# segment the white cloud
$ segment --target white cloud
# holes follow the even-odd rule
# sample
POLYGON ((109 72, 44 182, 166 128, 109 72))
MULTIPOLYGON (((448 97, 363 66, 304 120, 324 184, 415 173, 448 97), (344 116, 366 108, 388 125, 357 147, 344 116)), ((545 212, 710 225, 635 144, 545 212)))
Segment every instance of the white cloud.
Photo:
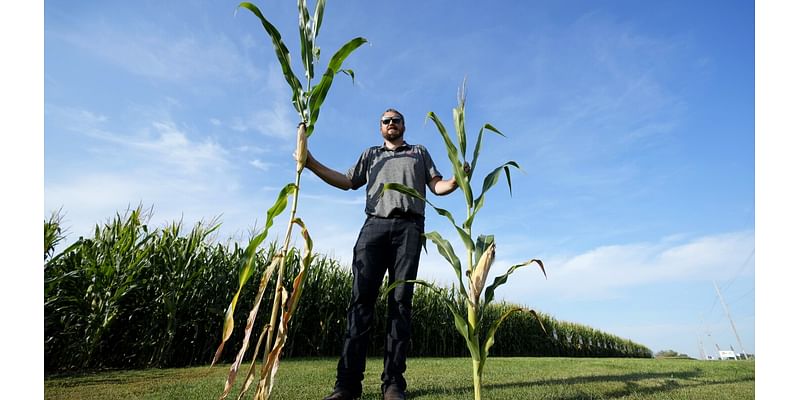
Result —
POLYGON ((266 171, 269 169, 270 164, 264 162, 259 159, 253 159, 248 163, 252 166, 256 168, 261 170, 266 171))
POLYGON ((67 132, 76 132, 83 135, 80 140, 85 142, 84 148, 93 149, 67 160, 52 160, 48 165, 48 173, 45 178, 45 214, 63 207, 72 232, 79 235, 88 233, 93 225, 140 203, 147 207, 154 206, 154 222, 181 220, 192 221, 207 220, 224 213, 224 231, 240 230, 248 227, 259 214, 260 194, 246 195, 241 193, 239 177, 227 151, 209 138, 197 138, 189 131, 176 126, 167 115, 150 116, 144 127, 126 126, 87 110, 61 108, 52 105, 50 117, 54 128, 48 135, 63 135, 67 132))
POLYGON ((164 163, 171 164, 190 172, 198 172, 219 171, 225 168, 228 162, 225 156, 227 152, 219 145, 208 139, 198 142, 191 142, 186 134, 180 130, 171 122, 165 122, 156 121, 151 124, 156 132, 156 137, 150 137, 142 139, 131 139, 120 137, 119 141, 128 145, 135 149, 150 153, 164 163))
POLYGON ((264 109, 250 115, 246 123, 249 128, 257 131, 264 135, 271 137, 287 140, 294 139, 296 132, 296 124, 293 118, 296 118, 293 113, 284 101, 276 101, 271 109, 264 109))
MULTIPOLYGON (((560 299, 587 300, 625 297, 626 290, 650 284, 661 283, 690 282, 716 279, 721 280, 730 278, 742 261, 747 259, 754 246, 754 233, 749 231, 720 234, 689 239, 678 242, 680 236, 672 236, 661 242, 602 246, 578 255, 543 257, 549 278, 545 281, 536 267, 518 270, 503 290, 503 294, 514 301, 525 303, 524 299, 533 291, 539 296, 557 295, 560 299)), ((506 256, 497 260, 496 274, 503 272, 502 266, 511 264, 506 256)))
POLYGON ((261 147, 257 146, 248 145, 244 145, 236 148, 237 151, 248 153, 261 154, 266 152, 267 150, 261 147))
MULTIPOLYGON (((286 105, 284 101, 276 101, 272 103, 272 107, 259 110, 245 116, 238 116, 232 117, 227 125, 229 129, 238 132, 254 131, 266 136, 282 140, 285 143, 293 142, 296 132, 295 114, 293 109, 286 105)), ((248 151, 256 150, 260 151, 264 149, 248 146, 243 146, 239 148, 248 151)))

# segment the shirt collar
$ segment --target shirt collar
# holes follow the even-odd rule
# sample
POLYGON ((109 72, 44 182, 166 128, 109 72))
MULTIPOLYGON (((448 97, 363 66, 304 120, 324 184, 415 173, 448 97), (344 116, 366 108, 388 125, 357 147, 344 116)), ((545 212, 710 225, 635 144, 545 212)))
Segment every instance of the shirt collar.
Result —
POLYGON ((385 142, 380 148, 380 150, 385 151, 395 151, 393 152, 409 149, 411 145, 404 141, 401 145, 397 147, 393 150, 391 150, 387 148, 385 142))

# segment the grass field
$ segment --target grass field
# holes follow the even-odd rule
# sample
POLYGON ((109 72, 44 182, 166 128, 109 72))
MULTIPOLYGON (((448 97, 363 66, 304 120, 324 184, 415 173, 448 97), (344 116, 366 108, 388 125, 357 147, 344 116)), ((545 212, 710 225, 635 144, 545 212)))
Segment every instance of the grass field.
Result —
MULTIPOLYGON (((702 361, 671 359, 597 359, 575 358, 490 358, 485 372, 483 398, 489 400, 542 399, 565 400, 600 399, 686 399, 696 400, 719 399, 755 399, 755 363, 751 361, 702 361)), ((85 375, 53 376, 45 378, 45 399, 120 400, 173 399, 178 400, 217 399, 222 390, 228 366, 105 372, 85 375)), ((418 358, 409 360, 406 376, 409 383, 409 398, 414 399, 472 399, 471 364, 468 358, 418 358)), ((328 394, 333 384, 337 359, 291 359, 281 362, 273 399, 320 399, 328 394)), ((380 378, 382 359, 369 359, 362 400, 380 400, 380 378)), ((238 384, 228 399, 236 399, 238 384)), ((241 383, 242 371, 236 383, 241 383)))

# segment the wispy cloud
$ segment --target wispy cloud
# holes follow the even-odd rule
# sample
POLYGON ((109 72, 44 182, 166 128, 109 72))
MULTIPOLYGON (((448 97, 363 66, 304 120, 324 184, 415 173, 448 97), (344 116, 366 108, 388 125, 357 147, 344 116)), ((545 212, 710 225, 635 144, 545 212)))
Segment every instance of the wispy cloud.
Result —
POLYGON ((157 216, 170 220, 180 219, 183 215, 193 220, 207 219, 227 212, 225 228, 241 229, 249 225, 258 213, 260 198, 256 195, 241 195, 239 176, 227 150, 209 138, 179 127, 161 113, 142 122, 143 126, 126 126, 92 111, 49 105, 51 124, 59 128, 50 131, 50 135, 82 134, 88 150, 69 161, 51 161, 51 172, 45 179, 45 212, 63 207, 75 233, 84 233, 95 223, 140 202, 146 206, 155 205, 157 216))
POLYGON ((269 170, 270 164, 264 162, 259 159, 253 159, 248 163, 252 166, 256 168, 265 171, 269 170))
POLYGON ((113 121, 107 117, 85 109, 48 104, 46 110, 52 124, 64 130, 84 135, 95 140, 95 144, 105 143, 114 146, 116 152, 122 152, 132 159, 138 159, 145 163, 166 164, 191 173, 198 173, 204 170, 219 171, 228 167, 227 151, 209 137, 199 140, 190 139, 186 131, 179 128, 162 110, 146 118, 152 122, 144 126, 131 128, 130 131, 121 131, 118 121, 113 121))
POLYGON ((246 122, 247 127, 267 136, 286 140, 294 138, 296 130, 296 125, 291 118, 295 117, 289 107, 282 100, 274 103, 272 108, 260 110, 249 116, 246 122))
POLYGON ((174 31, 167 31, 162 27, 152 24, 144 24, 139 26, 115 27, 103 21, 87 20, 78 28, 65 32, 54 31, 48 32, 49 38, 61 38, 76 47, 86 51, 110 64, 136 75, 145 77, 177 82, 189 82, 205 78, 232 80, 237 80, 241 78, 254 79, 263 74, 245 56, 240 53, 236 42, 223 35, 211 33, 202 36, 174 31))

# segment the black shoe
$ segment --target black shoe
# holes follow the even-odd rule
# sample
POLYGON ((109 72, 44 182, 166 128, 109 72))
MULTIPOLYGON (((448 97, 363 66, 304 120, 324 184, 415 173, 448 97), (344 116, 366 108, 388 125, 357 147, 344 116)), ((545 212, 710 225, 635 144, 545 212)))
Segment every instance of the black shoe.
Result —
POLYGON ((406 398, 405 391, 394 385, 390 385, 384 390, 383 397, 384 400, 405 400, 406 398))
POLYGON ((346 389, 342 388, 336 388, 331 394, 322 400, 354 400, 359 397, 353 395, 353 393, 346 389))

